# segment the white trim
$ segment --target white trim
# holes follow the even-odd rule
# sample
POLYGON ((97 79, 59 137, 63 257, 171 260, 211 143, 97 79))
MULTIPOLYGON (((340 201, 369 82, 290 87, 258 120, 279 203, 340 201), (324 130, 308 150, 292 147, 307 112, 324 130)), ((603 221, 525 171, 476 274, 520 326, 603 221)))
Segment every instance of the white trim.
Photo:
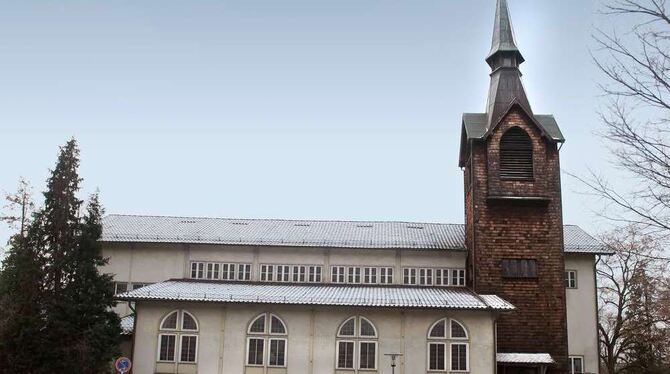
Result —
POLYGON ((176 362, 177 360, 177 354, 176 347, 178 339, 178 334, 174 333, 159 333, 158 338, 158 342, 156 356, 156 361, 159 362, 176 362), (160 360, 162 336, 173 336, 175 337, 173 347, 173 354, 174 356, 172 360, 160 360))
POLYGON ((357 361, 355 366, 360 370, 377 370, 378 366, 378 343, 377 341, 367 340, 359 340, 356 345, 358 348, 358 355, 354 356, 356 360, 357 361), (360 345, 364 343, 369 344, 373 344, 375 348, 374 349, 374 368, 361 368, 360 355, 360 345))
POLYGON ((578 289, 578 274, 577 270, 570 270, 566 269, 564 275, 565 273, 565 283, 568 283, 568 284, 564 285, 566 286, 566 289, 578 289), (569 273, 573 273, 574 275, 574 287, 570 287, 569 285, 569 281, 568 275, 569 273))
POLYGON ((181 319, 180 318, 179 311, 181 310, 177 309, 170 312, 165 315, 161 320, 159 324, 159 330, 164 331, 178 331, 180 326, 181 319), (177 316, 175 320, 175 328, 165 328, 164 329, 163 324, 167 318, 171 316, 173 313, 177 313, 177 316))
POLYGON ((267 367, 278 368, 283 368, 287 367, 288 351, 288 339, 286 338, 268 337, 267 340, 267 367), (271 362, 270 358, 272 342, 273 340, 280 341, 284 341, 284 351, 283 358, 284 364, 282 365, 273 365, 269 362, 271 362))
POLYGON ((260 314, 255 317, 248 323, 247 332, 248 335, 263 335, 267 333, 268 323, 267 312, 266 314, 265 312, 260 314), (264 331, 260 332, 251 332, 251 328, 257 320, 262 317, 266 317, 263 326, 264 331))
POLYGON ((270 318, 267 318, 267 326, 266 330, 268 335, 277 336, 287 336, 288 334, 288 329, 286 324, 283 320, 283 319, 276 315, 272 313, 266 313, 268 314, 270 318), (273 317, 277 318, 282 325, 284 329, 284 333, 273 333, 272 330, 272 319, 273 317))
POLYGON ((265 342, 266 339, 262 336, 250 336, 246 339, 245 360, 244 358, 245 366, 256 367, 262 367, 264 366, 265 354, 266 351, 265 342), (250 364, 249 361, 249 356, 250 340, 252 339, 259 340, 263 341, 263 353, 261 356, 261 358, 263 362, 260 364, 250 364))
POLYGON ((343 370, 356 370, 357 365, 357 345, 355 340, 337 339, 336 342, 335 366, 336 369, 343 370), (353 344, 352 361, 352 367, 339 367, 339 359, 340 343, 349 343, 353 344))
POLYGON ((357 316, 351 316, 343 321, 338 327, 336 337, 353 338, 357 337, 357 316), (341 332, 342 327, 350 320, 354 319, 354 328, 353 335, 342 335, 341 332))
POLYGON ((570 366, 569 370, 569 374, 575 374, 574 370, 573 372, 574 364, 573 360, 576 359, 576 358, 581 360, 581 373, 584 373, 584 369, 585 363, 584 356, 580 355, 570 355, 569 358, 569 362, 570 366))
POLYGON ((181 324, 179 325, 180 329, 178 330, 182 331, 193 332, 198 332, 199 330, 199 323, 193 314, 185 310, 181 310, 181 324), (188 314, 194 321, 196 325, 196 329, 195 330, 191 329, 185 329, 184 326, 184 315, 185 315, 188 314))
POLYGON ((469 343, 467 342, 452 342, 450 343, 449 344, 449 367, 448 367, 450 372, 456 372, 460 373, 464 372, 468 372, 470 368, 469 362, 470 360, 470 354, 469 343), (466 369, 464 370, 456 370, 452 369, 453 365, 453 359, 452 355, 453 349, 451 348, 455 345, 465 345, 466 347, 466 369))
POLYGON ((455 319, 449 319, 448 333, 447 334, 449 337, 449 339, 458 340, 463 340, 461 341, 469 340, 469 333, 467 329, 464 324, 459 321, 455 319), (452 328, 451 323, 455 323, 461 327, 464 331, 466 336, 464 337, 456 337, 452 336, 452 328))
POLYGON ((449 343, 445 341, 428 341, 427 344, 426 364, 426 368, 428 372, 449 372, 449 364, 447 348, 449 345, 449 343), (434 369, 430 369, 430 345, 442 345, 444 352, 444 363, 443 361, 444 370, 434 369))
POLYGON ((446 318, 443 318, 439 319, 435 322, 429 327, 427 335, 427 339, 432 340, 447 340, 450 333, 451 332, 447 330, 450 328, 449 321, 449 319, 445 317, 446 318), (432 331, 435 326, 439 323, 444 321, 444 335, 442 336, 431 336, 432 331))
POLYGON ((193 364, 197 363, 198 359, 198 346, 199 342, 198 335, 196 334, 180 334, 179 337, 179 346, 178 357, 175 357, 177 362, 184 363, 189 363, 193 364), (185 337, 194 337, 195 339, 195 344, 194 361, 182 361, 181 359, 181 355, 183 347, 183 338, 185 337))
POLYGON ((364 339, 374 338, 378 338, 378 332, 376 327, 370 320, 365 317, 361 316, 358 316, 359 322, 358 320, 358 327, 357 331, 355 331, 357 337, 366 338, 364 339), (369 335, 364 336, 362 335, 360 330, 362 327, 362 323, 359 321, 363 320, 364 320, 369 323, 372 327, 374 331, 374 335, 372 336, 367 336, 369 335))

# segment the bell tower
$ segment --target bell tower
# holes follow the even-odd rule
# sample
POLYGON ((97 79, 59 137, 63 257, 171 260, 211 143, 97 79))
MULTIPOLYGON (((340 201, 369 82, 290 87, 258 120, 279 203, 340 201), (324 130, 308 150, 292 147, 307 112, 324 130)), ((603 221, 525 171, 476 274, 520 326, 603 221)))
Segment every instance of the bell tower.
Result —
MULTIPOLYGON (((513 312, 499 316, 497 329, 497 349, 499 353, 549 353, 555 362, 548 368, 549 373, 568 373, 567 317, 564 281, 564 265, 559 146, 565 140, 553 116, 534 114, 521 80, 520 65, 525 61, 516 43, 506 0, 497 0, 492 45, 486 61, 491 68, 489 93, 485 113, 467 113, 463 114, 459 165, 464 171, 465 216, 466 244, 468 249, 467 270, 467 283, 476 293, 500 295, 518 308, 513 312)), ((515 373, 526 369, 506 366, 498 372, 515 373)))

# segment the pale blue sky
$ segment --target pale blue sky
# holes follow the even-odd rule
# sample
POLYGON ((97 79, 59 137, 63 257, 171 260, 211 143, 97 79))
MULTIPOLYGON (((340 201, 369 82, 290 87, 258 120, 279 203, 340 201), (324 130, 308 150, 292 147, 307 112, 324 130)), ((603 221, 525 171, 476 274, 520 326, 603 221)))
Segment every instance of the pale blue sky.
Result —
MULTIPOLYGON (((108 213, 272 218, 382 220, 463 222, 462 173, 457 165, 461 112, 484 111, 489 69, 484 60, 490 45, 495 0, 381 0, 69 1, 0 1, 0 188, 11 191, 22 174, 41 191, 59 146, 73 135, 80 141, 85 193, 98 187, 108 213)), ((584 174, 587 167, 602 169, 606 152, 593 133, 598 127, 596 73, 589 56, 590 35, 595 21, 596 0, 509 0, 518 43, 527 61, 522 66, 526 88, 535 113, 554 113, 568 141, 561 151, 563 169, 584 174)), ((579 224, 593 232, 601 229, 577 183, 563 175, 564 221, 579 224)))

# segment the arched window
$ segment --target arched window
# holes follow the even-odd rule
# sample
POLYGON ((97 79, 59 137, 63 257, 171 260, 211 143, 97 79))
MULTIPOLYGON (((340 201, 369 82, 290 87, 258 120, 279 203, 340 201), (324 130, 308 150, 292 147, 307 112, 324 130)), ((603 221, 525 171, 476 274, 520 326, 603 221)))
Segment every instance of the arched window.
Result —
POLYGON ((184 310, 176 310, 167 314, 161 321, 159 326, 158 347, 158 361, 167 362, 173 362, 177 361, 185 363, 195 363, 197 359, 198 339, 198 333, 199 329, 197 321, 192 314, 184 310), (179 346, 179 351, 176 350, 179 346))
POLYGON ((500 177, 504 179, 533 179, 533 148, 531 139, 525 131, 518 127, 513 127, 504 133, 500 141, 500 177))
POLYGON ((428 370, 440 372, 465 372, 469 370, 469 337, 465 326, 459 322, 453 319, 443 318, 434 323, 429 329, 428 334, 428 370))
POLYGON ((355 316, 347 319, 340 326, 337 333, 336 354, 336 367, 339 369, 348 369, 377 370, 377 343, 378 335, 377 330, 370 320, 360 316, 355 316))
POLYGON ((264 313, 257 316, 250 322, 247 332, 247 359, 246 364, 249 366, 286 367, 287 345, 287 331, 286 326, 282 320, 276 315, 269 313, 264 313))

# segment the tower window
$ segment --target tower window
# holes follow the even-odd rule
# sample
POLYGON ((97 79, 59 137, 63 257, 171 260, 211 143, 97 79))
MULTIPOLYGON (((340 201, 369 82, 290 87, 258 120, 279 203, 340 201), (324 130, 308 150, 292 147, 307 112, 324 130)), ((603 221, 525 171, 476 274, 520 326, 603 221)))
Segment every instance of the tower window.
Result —
POLYGON ((518 127, 513 127, 505 132, 500 141, 500 177, 504 179, 533 179, 533 152, 532 141, 526 132, 522 129, 518 127))

